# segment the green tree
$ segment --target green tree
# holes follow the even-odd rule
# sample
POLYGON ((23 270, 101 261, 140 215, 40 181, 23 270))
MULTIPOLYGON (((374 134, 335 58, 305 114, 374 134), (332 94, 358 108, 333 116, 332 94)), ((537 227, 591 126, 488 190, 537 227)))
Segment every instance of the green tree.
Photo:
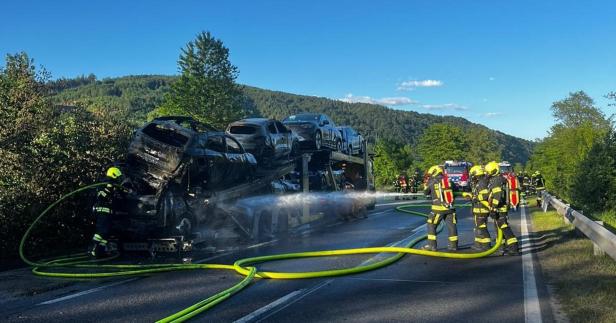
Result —
POLYGON ((243 99, 239 88, 235 82, 239 70, 229 62, 229 51, 223 44, 221 40, 215 38, 208 32, 200 32, 194 41, 188 43, 180 55, 178 63, 181 74, 178 80, 172 84, 170 92, 166 95, 164 103, 152 113, 151 117, 163 115, 181 115, 190 116, 200 121, 208 123, 218 128, 224 128, 227 124, 240 118, 245 114, 242 105, 243 99))
POLYGON ((417 150, 420 160, 420 167, 425 170, 432 165, 441 164, 446 160, 463 160, 467 155, 469 148, 468 142, 462 129, 456 126, 444 123, 438 123, 432 125, 426 129, 420 138, 417 146, 417 150))
MULTIPOLYGON (((37 70, 32 60, 24 53, 7 56, 5 66, 0 71, 0 237, 0 259, 15 254, 17 244, 26 227, 43 208, 57 199, 63 194, 73 190, 79 186, 95 182, 104 169, 105 165, 120 158, 125 151, 130 129, 121 118, 113 118, 106 114, 98 117, 81 107, 51 105, 46 84, 47 74, 43 69, 37 70)), ((61 218, 38 235, 45 238, 45 242, 59 247, 78 242, 80 237, 79 233, 85 234, 88 222, 87 198, 64 206, 61 218)))
POLYGON ((466 139, 468 149, 464 158, 464 159, 477 164, 485 164, 491 161, 501 161, 502 149, 489 129, 481 128, 471 128, 467 133, 466 139))
POLYGON ((611 128, 611 122, 594 104, 593 100, 584 92, 580 91, 570 94, 568 98, 555 102, 552 106, 552 111, 557 123, 551 128, 548 136, 537 145, 530 161, 530 169, 541 171, 546 179, 546 188, 568 201, 572 201, 572 187, 580 169, 580 163, 584 160, 595 143, 602 140, 611 128))

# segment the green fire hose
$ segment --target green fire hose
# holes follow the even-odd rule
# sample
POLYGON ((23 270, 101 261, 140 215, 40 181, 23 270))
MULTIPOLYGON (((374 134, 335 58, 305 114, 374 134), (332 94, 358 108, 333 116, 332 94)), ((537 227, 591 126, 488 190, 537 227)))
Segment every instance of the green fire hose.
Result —
MULTIPOLYGON (((97 183, 85 186, 63 196, 58 200, 50 205, 37 217, 26 231, 20 242, 19 253, 22 260, 32 267, 32 272, 38 276, 71 278, 75 279, 112 277, 150 274, 155 273, 185 270, 212 269, 232 270, 244 276, 242 280, 233 286, 158 321, 159 322, 183 322, 211 308, 230 297, 244 288, 256 278, 271 279, 300 279, 329 277, 355 274, 385 267, 399 260, 406 254, 459 259, 473 259, 489 256, 497 250, 502 243, 502 233, 499 229, 497 238, 493 247, 486 251, 474 253, 457 253, 421 250, 411 248, 426 238, 427 234, 417 237, 402 247, 375 247, 316 251, 280 254, 248 258, 237 260, 233 265, 219 264, 158 264, 136 265, 104 264, 100 263, 118 257, 117 253, 109 258, 103 259, 93 259, 87 254, 83 253, 70 255, 55 259, 34 261, 27 258, 24 251, 26 242, 37 223, 63 200, 87 190, 108 184, 106 183, 97 183), (393 255, 376 262, 348 268, 308 272, 274 272, 258 271, 255 265, 271 261, 316 257, 324 257, 375 253, 392 253, 393 255), (73 271, 61 271, 65 269, 72 269, 73 271)), ((420 207, 431 207, 425 204, 410 204, 397 207, 396 210, 418 216, 427 217, 427 214, 409 209, 420 207)), ((438 233, 442 231, 443 224, 437 228, 438 233)))

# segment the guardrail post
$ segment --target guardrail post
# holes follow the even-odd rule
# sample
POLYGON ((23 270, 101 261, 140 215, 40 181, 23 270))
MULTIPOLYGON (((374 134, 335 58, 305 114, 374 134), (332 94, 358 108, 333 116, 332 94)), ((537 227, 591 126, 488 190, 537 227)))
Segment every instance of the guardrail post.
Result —
MULTIPOLYGON (((593 241, 593 255, 596 256, 605 256, 606 252, 602 249, 593 241)), ((604 225, 603 221, 593 221, 596 223, 602 226, 604 226, 604 225)))
POLYGON ((544 213, 546 213, 549 205, 548 197, 545 191, 543 191, 541 195, 542 195, 541 200, 542 198, 542 204, 541 206, 544 213))

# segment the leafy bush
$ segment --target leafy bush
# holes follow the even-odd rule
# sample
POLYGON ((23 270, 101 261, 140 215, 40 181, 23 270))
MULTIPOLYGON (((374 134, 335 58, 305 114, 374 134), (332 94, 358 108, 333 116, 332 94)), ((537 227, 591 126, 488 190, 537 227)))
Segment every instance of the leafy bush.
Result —
MULTIPOLYGON (((0 237, 0 259, 16 255, 18 242, 28 225, 44 208, 62 195, 83 185, 95 182, 108 164, 120 158, 125 150, 131 131, 126 122, 112 115, 95 115, 81 107, 54 106, 46 96, 45 73, 35 70, 33 62, 25 53, 7 56, 6 65, 0 72, 0 237)), ((45 243, 69 245, 84 238, 74 232, 84 232, 89 212, 83 200, 72 200, 63 210, 68 210, 59 221, 39 232, 38 236, 45 238, 33 246, 38 247, 45 243), (64 236, 59 232, 72 234, 64 236)))

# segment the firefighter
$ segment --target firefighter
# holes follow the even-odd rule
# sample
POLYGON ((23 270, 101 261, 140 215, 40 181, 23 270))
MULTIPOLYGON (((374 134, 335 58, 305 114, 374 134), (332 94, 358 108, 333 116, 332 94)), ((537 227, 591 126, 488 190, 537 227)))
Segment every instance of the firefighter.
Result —
POLYGON ((519 255, 518 241, 508 224, 507 217, 508 213, 507 188, 507 181, 499 172, 499 166, 497 162, 492 161, 486 165, 484 169, 489 179, 488 188, 489 192, 488 197, 488 201, 490 208, 490 216, 494 219, 497 226, 503 233, 505 241, 504 245, 505 245, 503 254, 512 255, 519 255))
POLYGON ((428 235, 427 236, 427 243, 422 249, 433 251, 437 251, 437 242, 436 240, 437 234, 436 230, 440 222, 444 219, 447 225, 449 237, 448 238, 448 250, 453 251, 457 250, 458 245, 457 224, 455 209, 453 206, 453 193, 448 178, 443 174, 443 170, 441 166, 435 165, 428 170, 429 179, 424 192, 425 195, 430 197, 432 201, 431 212, 427 220, 428 235))
POLYGON ((109 253, 108 239, 111 226, 111 218, 114 213, 114 198, 122 191, 120 184, 126 185, 123 174, 118 167, 112 165, 106 172, 106 177, 104 181, 108 184, 99 187, 97 191, 96 200, 92 208, 96 221, 96 227, 94 236, 92 238, 92 242, 90 250, 90 255, 97 257, 106 257, 109 253))
POLYGON ((539 171, 536 171, 532 176, 532 185, 534 186, 537 198, 537 206, 541 206, 540 205, 542 201, 542 194, 545 189, 545 186, 543 177, 539 171))
POLYGON ((472 211, 475 222, 474 234, 475 232, 475 240, 473 246, 471 247, 473 250, 484 251, 490 248, 491 239, 487 227, 487 223, 490 212, 490 204, 488 203, 489 189, 488 190, 489 179, 486 175, 482 166, 476 165, 469 170, 469 174, 471 177, 471 190, 472 211))

